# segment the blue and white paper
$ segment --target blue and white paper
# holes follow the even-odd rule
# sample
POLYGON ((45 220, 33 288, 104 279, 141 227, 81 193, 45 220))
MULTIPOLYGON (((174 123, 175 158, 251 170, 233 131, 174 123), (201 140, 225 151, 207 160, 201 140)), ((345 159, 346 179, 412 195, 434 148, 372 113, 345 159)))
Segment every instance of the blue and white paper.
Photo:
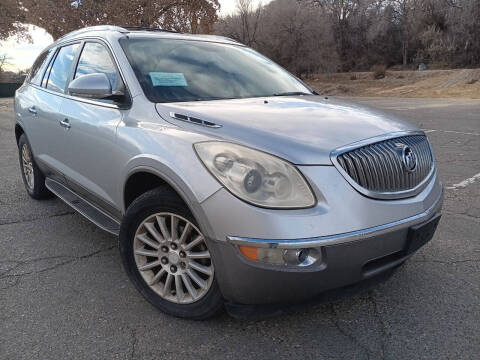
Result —
POLYGON ((180 86, 184 87, 188 86, 187 82, 183 73, 177 73, 157 72, 150 72, 149 74, 152 81, 153 86, 165 86, 163 87, 180 86))

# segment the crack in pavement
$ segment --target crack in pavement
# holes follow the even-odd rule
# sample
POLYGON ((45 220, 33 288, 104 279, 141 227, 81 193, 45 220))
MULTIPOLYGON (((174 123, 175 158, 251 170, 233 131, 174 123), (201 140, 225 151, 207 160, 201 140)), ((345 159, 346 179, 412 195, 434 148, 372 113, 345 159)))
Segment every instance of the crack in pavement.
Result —
POLYGON ((136 331, 135 329, 131 329, 132 337, 132 343, 131 347, 130 358, 131 360, 135 359, 135 357, 136 345, 138 341, 136 331))
POLYGON ((112 246, 94 251, 94 252, 79 256, 70 256, 72 255, 44 257, 22 261, 19 261, 17 265, 0 274, 0 279, 13 278, 21 278, 29 275, 42 273, 47 271, 56 269, 62 266, 78 261, 93 257, 99 254, 110 250, 116 247, 116 245, 112 245, 112 246), (24 265, 29 265, 38 262, 46 260, 51 260, 54 259, 67 259, 54 265, 45 267, 39 270, 11 274, 11 272, 20 267, 24 265))
POLYGON ((13 278, 13 281, 10 283, 4 286, 0 286, 0 290, 6 290, 13 287, 17 286, 20 281, 20 278, 13 278))
MULTIPOLYGON (((425 257, 421 260, 410 260, 411 263, 436 263, 449 265, 453 265, 472 262, 475 263, 480 263, 480 259, 467 259, 459 260, 447 261, 443 260, 427 259, 425 257)), ((465 283, 472 288, 479 290, 480 290, 480 287, 475 283, 470 282, 468 279, 466 279, 461 276, 458 276, 455 278, 465 283)), ((477 252, 479 251, 475 251, 473 252, 477 252)))
POLYGON ((338 314, 336 310, 335 309, 335 304, 331 303, 330 306, 331 311, 334 317, 334 322, 333 320, 334 325, 341 334, 347 338, 354 344, 365 352, 366 355, 368 360, 370 359, 371 352, 369 348, 364 345, 352 334, 348 332, 340 326, 340 322, 338 314))
POLYGON ((18 261, 9 260, 5 259, 7 260, 0 260, 0 269, 6 271, 0 272, 0 276, 1 275, 5 272, 12 269, 14 267, 20 262, 18 261), (10 265, 13 267, 8 267, 8 265, 10 265))
POLYGON ((19 220, 9 221, 0 220, 0 226, 7 225, 24 223, 31 222, 39 220, 52 218, 54 217, 58 217, 76 214, 76 212, 74 211, 64 211, 64 212, 52 214, 47 216, 24 219, 19 220))
POLYGON ((372 304, 373 306, 373 312, 377 321, 380 325, 381 333, 381 338, 380 336, 381 343, 382 359, 385 359, 386 346, 385 342, 386 338, 390 337, 390 333, 387 331, 387 327, 381 315, 378 310, 378 306, 376 300, 374 296, 374 290, 370 290, 367 294, 367 297, 372 304))
POLYGON ((480 217, 470 214, 468 214, 468 211, 471 209, 467 209, 465 212, 461 213, 457 213, 446 210, 442 211, 446 214, 457 216, 466 220, 480 221, 480 217))
POLYGON ((50 267, 47 267, 37 272, 42 272, 50 269, 57 265, 67 263, 72 261, 72 256, 66 255, 61 255, 59 256, 52 256, 33 259, 26 260, 22 261, 17 261, 15 265, 0 274, 0 279, 8 277, 17 277, 34 273, 33 271, 29 272, 25 272, 16 274, 8 274, 18 268, 24 265, 29 265, 37 263, 43 261, 48 260, 65 259, 69 259, 62 263, 56 264, 50 267))

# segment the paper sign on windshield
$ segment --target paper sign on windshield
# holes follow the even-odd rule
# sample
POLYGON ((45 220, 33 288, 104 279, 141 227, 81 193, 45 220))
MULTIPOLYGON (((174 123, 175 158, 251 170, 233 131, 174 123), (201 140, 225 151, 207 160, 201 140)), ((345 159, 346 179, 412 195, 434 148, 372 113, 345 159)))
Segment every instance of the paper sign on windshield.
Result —
POLYGON ((184 87, 188 86, 187 82, 183 73, 176 73, 156 72, 150 72, 149 74, 152 81, 153 86, 180 86, 184 87))

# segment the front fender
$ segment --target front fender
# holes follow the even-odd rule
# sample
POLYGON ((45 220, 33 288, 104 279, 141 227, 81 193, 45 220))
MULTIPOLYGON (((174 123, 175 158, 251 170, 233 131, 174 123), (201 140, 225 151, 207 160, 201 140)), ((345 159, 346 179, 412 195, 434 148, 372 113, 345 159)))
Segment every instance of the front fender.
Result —
POLYGON ((174 163, 166 163, 165 159, 153 154, 147 155, 143 154, 135 157, 130 160, 124 170, 122 187, 119 190, 121 194, 122 204, 122 212, 125 213, 125 207, 124 190, 126 183, 131 176, 139 172, 147 172, 159 177, 172 187, 186 203, 195 218, 198 222, 204 233, 208 236, 213 233, 206 216, 200 204, 223 187, 219 184, 205 169, 198 159, 190 166, 181 167, 174 163))

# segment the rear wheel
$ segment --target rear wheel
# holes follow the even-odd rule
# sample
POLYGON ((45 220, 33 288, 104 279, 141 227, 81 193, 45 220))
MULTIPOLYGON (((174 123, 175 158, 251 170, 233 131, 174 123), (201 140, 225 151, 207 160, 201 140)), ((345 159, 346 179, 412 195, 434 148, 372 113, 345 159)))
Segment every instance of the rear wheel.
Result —
POLYGON ((45 187, 45 177, 35 162, 31 149, 25 134, 22 134, 19 139, 18 145, 19 153, 19 159, 21 172, 23 181, 28 194, 33 198, 38 200, 52 197, 52 193, 45 187))
POLYGON ((168 188, 160 187, 144 194, 135 200, 129 207, 122 223, 120 234, 120 250, 124 266, 131 280, 146 299, 162 311, 174 316, 197 319, 203 319, 214 315, 223 306, 223 300, 216 282, 214 264, 205 238, 187 207, 179 197, 168 188))

